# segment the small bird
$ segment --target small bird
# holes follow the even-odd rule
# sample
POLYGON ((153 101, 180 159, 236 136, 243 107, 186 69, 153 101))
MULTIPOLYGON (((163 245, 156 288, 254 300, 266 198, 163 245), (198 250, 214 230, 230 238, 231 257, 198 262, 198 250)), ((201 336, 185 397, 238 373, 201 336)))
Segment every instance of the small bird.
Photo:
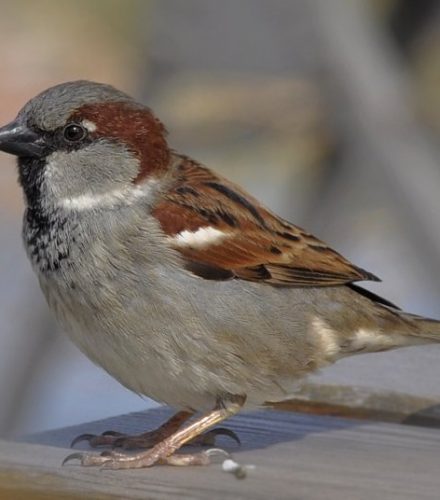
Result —
POLYGON ((184 444, 212 439, 228 430, 211 428, 241 410, 288 398, 300 378, 345 356, 440 341, 440 322, 402 312, 394 305, 353 283, 364 280, 379 281, 374 275, 354 265, 311 234, 272 213, 241 188, 192 159, 174 151, 167 143, 165 128, 151 110, 110 85, 77 80, 55 86, 30 99, 13 122, 0 129, 0 150, 18 156, 19 181, 25 193, 23 232, 24 245, 49 306, 68 335, 82 352, 127 388, 177 409, 177 414, 159 428, 133 437, 109 431, 101 435, 81 435, 73 443, 86 439, 91 445, 141 449, 134 452, 74 453, 65 460, 78 459, 82 465, 97 465, 113 469, 149 467, 158 463, 176 465, 208 464, 211 456, 207 450, 190 454, 177 452, 184 444))

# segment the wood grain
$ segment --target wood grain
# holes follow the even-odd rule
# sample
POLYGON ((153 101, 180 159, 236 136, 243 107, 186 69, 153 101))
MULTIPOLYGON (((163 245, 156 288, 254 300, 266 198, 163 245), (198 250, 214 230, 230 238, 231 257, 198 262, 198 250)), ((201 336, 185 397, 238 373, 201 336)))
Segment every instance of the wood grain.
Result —
POLYGON ((359 421, 275 411, 261 411, 239 415, 227 422, 227 426, 236 431, 242 440, 242 447, 238 448, 226 439, 218 444, 233 453, 234 459, 243 464, 254 464, 256 469, 249 471, 246 479, 240 480, 222 471, 220 462, 207 467, 177 468, 160 466, 150 469, 130 471, 109 471, 81 468, 75 465, 60 467, 61 461, 68 452, 67 446, 72 438, 81 432, 100 432, 110 429, 134 433, 156 426, 172 413, 166 409, 156 409, 143 413, 137 413, 26 437, 23 442, 0 441, 0 499, 22 498, 113 498, 136 499, 146 498, 163 499, 177 498, 244 499, 334 499, 347 498, 351 500, 438 499, 440 490, 440 434, 438 430, 395 424, 359 421))

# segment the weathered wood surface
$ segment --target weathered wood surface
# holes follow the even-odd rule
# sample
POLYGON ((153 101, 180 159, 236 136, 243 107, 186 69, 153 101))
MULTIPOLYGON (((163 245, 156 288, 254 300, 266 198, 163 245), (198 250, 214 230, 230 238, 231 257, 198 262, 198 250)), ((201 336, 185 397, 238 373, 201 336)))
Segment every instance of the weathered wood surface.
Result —
POLYGON ((273 404, 274 409, 311 414, 366 420, 375 420, 383 422, 392 422, 430 427, 440 427, 440 405, 438 399, 415 396, 399 392, 383 390, 372 390, 365 387, 323 384, 305 383, 295 392, 295 397, 289 400, 273 404))
POLYGON ((219 445, 231 451, 239 463, 256 465, 242 481, 223 471, 219 462, 207 467, 177 468, 164 466, 134 471, 108 471, 82 467, 72 464, 61 468, 61 461, 69 451, 67 447, 72 438, 82 432, 101 432, 109 429, 135 433, 157 425, 171 413, 166 408, 137 413, 26 437, 23 442, 0 441, 0 499, 73 499, 78 498, 171 499, 175 498, 216 499, 324 499, 328 500, 346 498, 351 500, 440 499, 440 430, 419 427, 274 411, 263 411, 243 414, 229 420, 227 426, 236 431, 242 440, 240 449, 225 438, 219 445))

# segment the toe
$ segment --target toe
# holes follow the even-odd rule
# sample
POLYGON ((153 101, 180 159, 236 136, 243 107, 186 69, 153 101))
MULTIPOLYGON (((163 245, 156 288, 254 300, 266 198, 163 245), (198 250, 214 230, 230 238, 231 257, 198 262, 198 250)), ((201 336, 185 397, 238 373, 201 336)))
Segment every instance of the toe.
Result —
POLYGON ((95 454, 85 453, 74 453, 69 455, 63 460, 62 465, 63 466, 69 462, 73 460, 78 460, 81 466, 95 466, 102 465, 109 460, 111 460, 111 458, 95 454))
POLYGON ((109 446, 113 445, 116 440, 123 439, 125 435, 121 433, 113 431, 104 431, 101 435, 89 434, 82 434, 78 436, 72 441, 70 446, 73 447, 77 444, 81 442, 87 441, 89 445, 93 448, 101 446, 109 446))

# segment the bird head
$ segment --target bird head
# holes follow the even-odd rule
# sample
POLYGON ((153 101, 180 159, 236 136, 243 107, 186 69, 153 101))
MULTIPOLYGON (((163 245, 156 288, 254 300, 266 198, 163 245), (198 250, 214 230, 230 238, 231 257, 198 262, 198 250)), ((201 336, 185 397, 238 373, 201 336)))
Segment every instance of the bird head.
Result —
POLYGON ((136 192, 135 188, 165 171, 169 162, 170 154, 166 139, 166 130, 150 109, 140 104, 124 93, 108 85, 86 81, 76 81, 62 84, 49 88, 29 101, 21 110, 14 121, 0 129, 0 150, 18 156, 19 178, 29 205, 38 204, 43 196, 60 204, 78 206, 120 199, 127 193, 136 192))

